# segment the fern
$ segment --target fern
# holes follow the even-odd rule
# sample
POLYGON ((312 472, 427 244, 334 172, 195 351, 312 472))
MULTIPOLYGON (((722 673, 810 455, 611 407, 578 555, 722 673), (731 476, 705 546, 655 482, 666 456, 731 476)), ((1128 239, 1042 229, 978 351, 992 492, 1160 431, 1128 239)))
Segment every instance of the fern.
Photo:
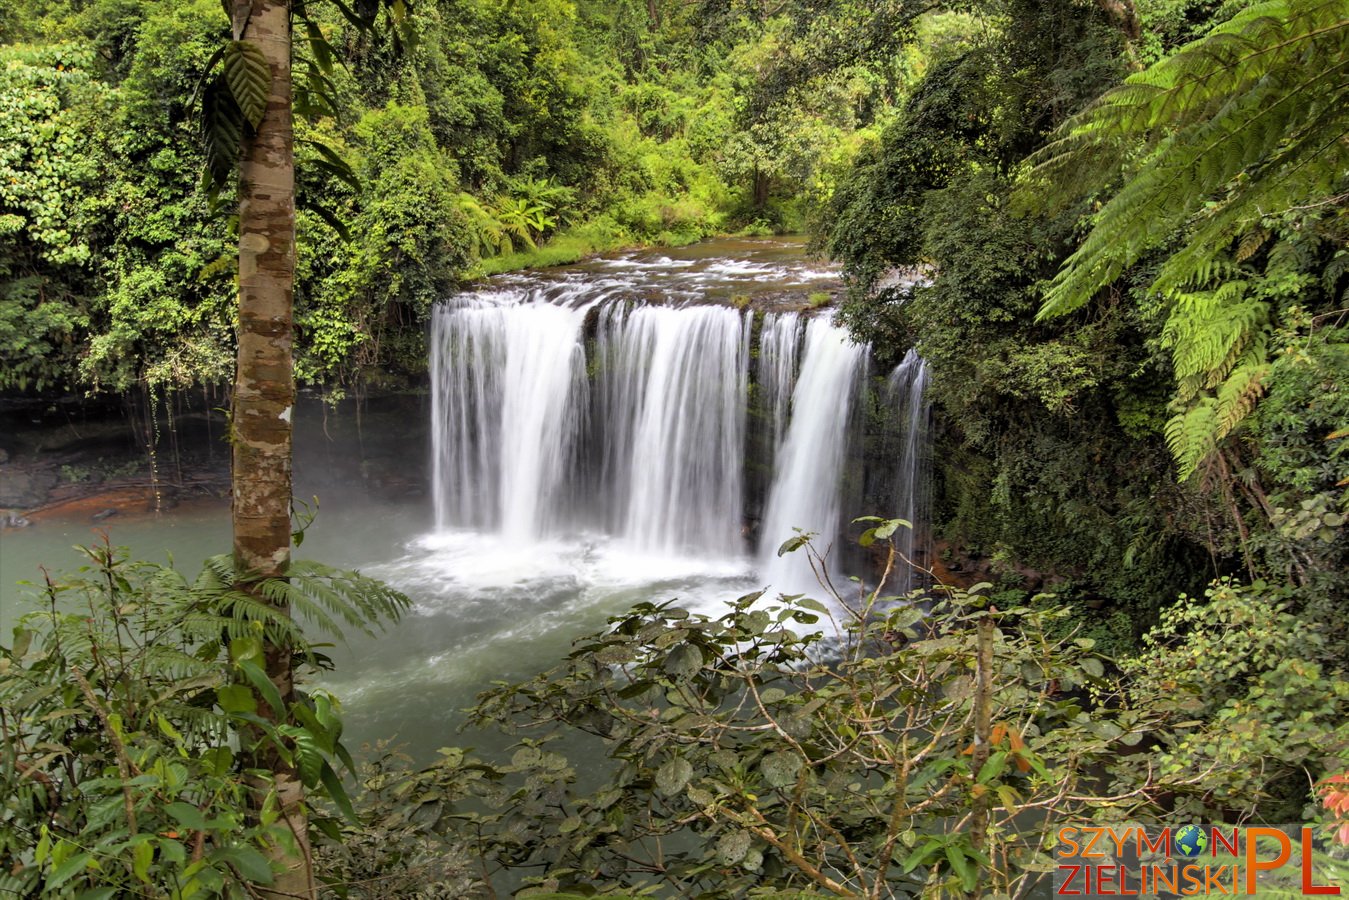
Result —
POLYGON ((1228 436, 1252 411, 1258 399, 1264 392, 1263 382, 1269 371, 1269 366, 1265 364, 1241 366, 1232 373, 1218 391, 1215 413, 1216 419, 1216 438, 1220 440, 1228 436))
POLYGON ((1041 317, 1060 315, 1080 307, 1145 253, 1183 229, 1190 230, 1184 244, 1158 276, 1158 290, 1208 281, 1207 265, 1269 213, 1331 192, 1344 176, 1349 149, 1340 138, 1349 128, 1349 3, 1344 0, 1274 0, 1246 10, 1182 50, 1137 74, 1066 123, 1053 141, 1032 158, 1027 187, 1054 204, 1107 188, 1124 170, 1125 182, 1098 214, 1089 235, 1049 286, 1041 317), (1227 192, 1212 209, 1203 209, 1221 190, 1227 192))
MULTIPOLYGON (((1176 413, 1165 433, 1184 479, 1250 414, 1264 389, 1272 307, 1244 270, 1270 240, 1268 217, 1341 192, 1349 164, 1349 0, 1273 0, 1253 6, 1108 93, 1066 123, 1051 143, 1031 158, 1022 195, 1038 205, 1058 206, 1123 180, 1091 222, 1091 230, 1047 287, 1040 320, 1076 310, 1163 243, 1174 247, 1158 269, 1148 290, 1169 302, 1162 344, 1171 350, 1177 382, 1176 413)), ((1284 256, 1296 252, 1288 243, 1276 243, 1268 252, 1267 273, 1297 270, 1284 256)))
POLYGON ((1165 426, 1165 435, 1168 446, 1177 463, 1181 480, 1188 479, 1216 447, 1216 403, 1212 397, 1202 397, 1187 410, 1174 416, 1165 426))

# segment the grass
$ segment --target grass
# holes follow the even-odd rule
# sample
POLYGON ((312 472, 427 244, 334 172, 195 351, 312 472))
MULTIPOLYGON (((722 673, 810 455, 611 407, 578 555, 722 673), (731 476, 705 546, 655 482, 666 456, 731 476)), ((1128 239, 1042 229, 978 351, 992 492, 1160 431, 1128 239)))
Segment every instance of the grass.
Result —
POLYGON ((574 230, 559 232, 542 246, 484 259, 479 262, 478 274, 484 277, 531 268, 542 268, 578 262, 591 255, 628 246, 633 242, 625 236, 612 232, 607 233, 583 226, 574 230))

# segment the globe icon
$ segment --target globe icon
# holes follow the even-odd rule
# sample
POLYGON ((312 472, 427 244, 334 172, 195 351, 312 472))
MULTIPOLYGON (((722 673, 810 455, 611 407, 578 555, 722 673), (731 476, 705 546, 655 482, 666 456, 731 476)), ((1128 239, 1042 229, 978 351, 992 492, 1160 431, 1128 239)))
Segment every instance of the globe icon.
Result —
POLYGON ((1206 849, 1209 843, 1209 837, 1206 831, 1196 825, 1185 825, 1174 834, 1173 843, 1176 851, 1181 855, 1187 858, 1195 858, 1206 849))

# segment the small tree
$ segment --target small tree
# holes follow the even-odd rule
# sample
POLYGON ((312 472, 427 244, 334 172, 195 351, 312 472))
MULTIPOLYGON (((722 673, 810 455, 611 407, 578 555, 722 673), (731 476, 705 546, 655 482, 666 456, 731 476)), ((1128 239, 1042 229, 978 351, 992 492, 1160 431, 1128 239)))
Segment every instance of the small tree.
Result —
MULTIPOLYGON (((237 165, 239 236, 239 294, 237 362, 231 408, 233 545, 238 588, 288 616, 283 594, 267 595, 260 586, 287 576, 290 562, 292 485, 291 442, 295 395, 292 316, 295 263, 295 182, 292 63, 294 19, 303 26, 312 58, 304 92, 308 111, 326 108, 315 101, 328 92, 334 51, 302 2, 287 0, 236 0, 231 11, 232 38, 217 55, 221 70, 204 93, 203 126, 210 177, 216 188, 226 187, 237 165)), ((274 886, 275 896, 316 897, 301 774, 287 756, 265 748, 257 764, 271 773, 269 780, 256 784, 259 807, 276 798, 282 819, 292 827, 294 844, 273 848, 285 871, 274 886)), ((263 645, 264 670, 284 709, 294 702, 293 646, 283 632, 266 632, 263 645)), ((385 0, 389 23, 405 28, 408 3, 403 0, 385 0)), ((374 12, 364 17, 339 1, 337 6, 354 26, 367 31, 374 25, 374 12)), ((325 162, 350 178, 350 170, 329 150, 325 162)), ((258 716, 279 726, 267 704, 258 703, 258 716)))

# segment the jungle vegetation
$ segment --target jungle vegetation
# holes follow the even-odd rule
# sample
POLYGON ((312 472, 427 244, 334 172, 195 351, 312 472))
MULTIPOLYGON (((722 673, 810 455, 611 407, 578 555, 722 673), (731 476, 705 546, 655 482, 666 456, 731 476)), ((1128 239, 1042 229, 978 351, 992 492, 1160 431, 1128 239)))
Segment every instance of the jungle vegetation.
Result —
MULTIPOLYGON (((952 558, 984 562, 985 583, 934 590, 927 615, 882 602, 883 588, 836 606, 750 597, 715 621, 669 605, 636 607, 535 680, 486 693, 475 717, 521 737, 509 760, 452 750, 417 772, 379 755, 357 764, 342 746, 338 703, 291 680, 326 661, 289 617, 291 607, 328 626, 375 628, 407 605, 395 591, 327 568, 289 564, 289 466, 236 447, 236 498, 254 496, 267 535, 236 528, 235 557, 213 560, 195 581, 94 547, 89 571, 47 583, 47 602, 1 650, 0 887, 24 897, 473 896, 515 870, 532 896, 1019 896, 1044 872, 1047 825, 1069 819, 1317 822, 1344 838, 1349 762, 1349 322, 1349 170, 1344 71, 1349 55, 1349 6, 1343 0, 855 2, 465 0, 221 5, 207 0, 16 0, 0 12, 0 391, 169 392, 250 377, 243 355, 259 270, 295 327, 279 395, 234 401, 281 409, 296 380, 327 389, 420 377, 422 326, 434 300, 474 276, 635 242, 688 242, 713 233, 810 230, 850 278, 841 317, 884 363, 916 347, 929 362, 939 441, 935 529, 952 558), (281 65, 293 76, 294 213, 249 209, 250 155, 265 138, 281 65), (288 6, 300 27, 262 82, 239 23, 288 6), (614 763, 597 790, 552 740, 583 735, 614 763), (252 234, 296 242, 281 261, 248 260, 252 234), (839 642, 820 641, 814 628, 840 608, 839 642), (896 269, 921 272, 919 284, 896 287, 896 269)), ((883 545, 904 522, 875 520, 862 539, 883 545)))

